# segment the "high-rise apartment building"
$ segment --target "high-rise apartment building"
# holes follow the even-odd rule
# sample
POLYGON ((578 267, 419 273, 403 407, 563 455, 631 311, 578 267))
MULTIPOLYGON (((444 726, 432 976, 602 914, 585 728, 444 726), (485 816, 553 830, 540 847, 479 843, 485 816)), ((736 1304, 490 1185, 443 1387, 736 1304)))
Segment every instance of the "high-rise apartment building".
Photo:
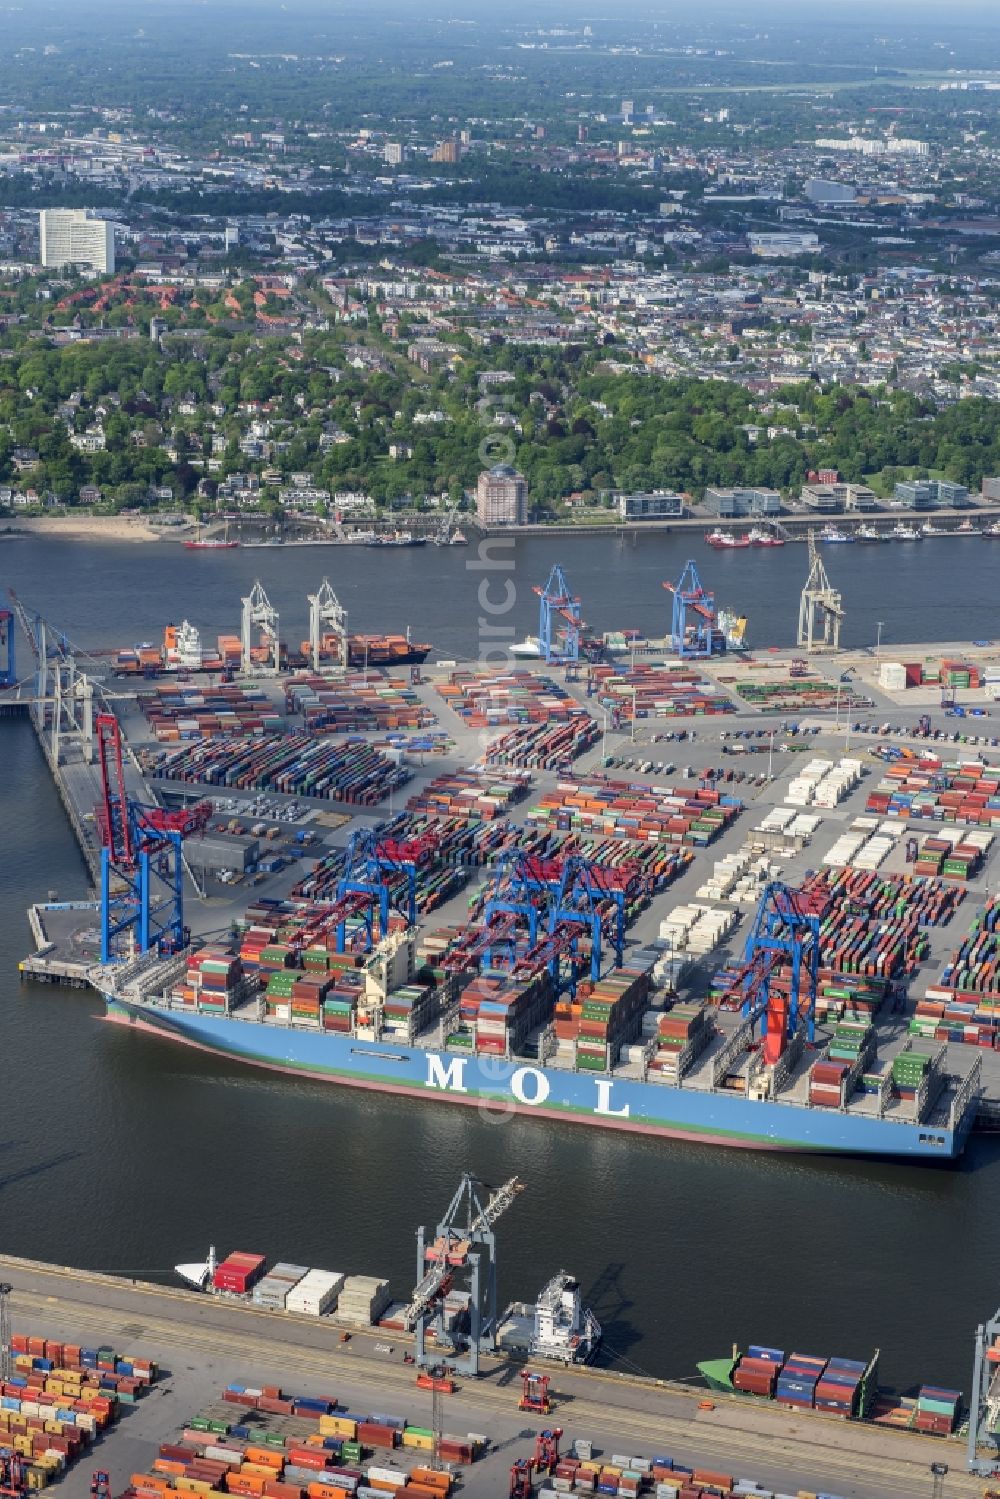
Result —
POLYGON ((42 266, 54 268, 69 266, 94 269, 103 273, 113 273, 115 269, 114 227, 111 223, 93 216, 89 210, 75 209, 49 209, 40 211, 40 257, 42 266))
POLYGON ((482 525, 524 525, 527 521, 527 509, 528 489, 524 476, 511 466, 503 464, 481 473, 477 484, 477 518, 482 525))

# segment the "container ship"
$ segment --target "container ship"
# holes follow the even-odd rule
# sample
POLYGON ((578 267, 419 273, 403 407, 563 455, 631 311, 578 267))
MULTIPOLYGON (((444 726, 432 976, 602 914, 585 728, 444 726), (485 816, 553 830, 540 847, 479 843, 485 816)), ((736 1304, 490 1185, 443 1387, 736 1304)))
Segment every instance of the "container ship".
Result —
MULTIPOLYGON (((455 975, 444 973, 439 983, 415 983, 415 932, 391 933, 368 958, 308 950, 313 968, 252 971, 253 964, 284 961, 277 948, 250 926, 238 955, 211 951, 157 959, 151 955, 90 970, 89 981, 104 997, 107 1019, 246 1064, 362 1089, 531 1117, 752 1150, 951 1160, 961 1153, 979 1107, 976 1067, 963 1078, 939 1077, 921 1101, 905 1103, 887 1088, 852 1096, 842 1089, 835 1106, 819 1107, 808 1055, 785 1055, 772 1087, 749 1065, 745 1026, 729 1032, 702 1007, 682 1005, 658 1012, 650 990, 659 949, 630 953, 628 966, 592 983, 579 1020, 575 1006, 553 1005, 546 969, 525 979, 482 975, 458 994, 455 975), (637 1047, 591 1041, 593 1016, 620 1004, 644 1038, 637 1047), (559 1041, 567 1026, 581 1039, 559 1041)), ((918 1084, 900 1072, 912 1100, 918 1084)))
POLYGON ((920 1385, 916 1397, 899 1396, 878 1388, 878 1351, 864 1360, 792 1352, 761 1345, 751 1345, 745 1354, 735 1349, 731 1357, 700 1362, 697 1370, 712 1392, 771 1401, 795 1412, 817 1410, 849 1420, 865 1421, 940 1437, 951 1436, 958 1424, 962 1392, 931 1385, 920 1385))

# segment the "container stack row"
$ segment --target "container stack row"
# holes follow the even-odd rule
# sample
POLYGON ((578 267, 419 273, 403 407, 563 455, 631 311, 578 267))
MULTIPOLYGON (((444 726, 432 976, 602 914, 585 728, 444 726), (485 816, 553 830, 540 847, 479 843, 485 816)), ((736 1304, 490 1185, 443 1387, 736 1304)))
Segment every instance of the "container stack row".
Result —
POLYGON ((223 684, 211 688, 177 683, 162 683, 153 693, 139 693, 138 703, 158 740, 166 743, 195 738, 214 739, 223 736, 256 736, 280 732, 284 725, 283 719, 264 691, 223 684))
POLYGON ((513 728, 491 743, 483 758, 488 766, 505 766, 555 771, 563 769, 597 742, 601 732, 595 720, 587 713, 581 712, 562 721, 526 724, 513 728))
POLYGON ((27 1334, 13 1334, 11 1339, 12 1373, 0 1386, 0 1445, 12 1450, 23 1466, 25 1489, 34 1493, 59 1480, 118 1417, 123 1407, 134 1404, 157 1379, 157 1366, 149 1360, 118 1354, 111 1347, 88 1348, 27 1334))
POLYGON ((739 922, 739 914, 735 908, 718 908, 693 903, 677 907, 660 923, 659 934, 676 951, 686 951, 695 956, 706 956, 735 929, 739 922))
POLYGON ((682 666, 671 667, 639 664, 624 672, 615 666, 597 665, 590 668, 588 688, 592 688, 603 708, 617 711, 623 721, 649 718, 714 715, 736 711, 733 704, 712 682, 690 667, 682 666))
POLYGON ((527 818, 532 824, 568 831, 584 831, 640 841, 706 846, 734 821, 742 805, 737 800, 705 786, 696 790, 661 788, 642 783, 623 782, 604 777, 593 777, 584 782, 568 781, 559 783, 554 791, 545 794, 527 818))
MULTIPOLYGON (((330 1399, 287 1395, 277 1386, 250 1386, 233 1383, 227 1386, 220 1401, 194 1415, 175 1441, 162 1444, 148 1471, 133 1473, 123 1499, 166 1499, 175 1493, 200 1495, 227 1494, 246 1499, 369 1499, 386 1494, 403 1493, 410 1499, 448 1499, 454 1481, 449 1470, 434 1459, 434 1434, 385 1412, 349 1413, 330 1399)), ((480 1452, 468 1439, 444 1436, 439 1446, 442 1464, 473 1462, 480 1452)))
MULTIPOLYGON (((415 897, 418 914, 426 916, 461 890, 468 879, 467 871, 458 863, 440 863, 440 851, 436 851, 435 859, 415 869, 415 897)), ((345 849, 334 849, 315 864, 312 870, 293 887, 292 895, 303 902, 336 901, 337 887, 345 872, 345 849)), ((405 910, 409 877, 404 869, 387 872, 385 876, 392 900, 405 910)), ((400 836, 394 832, 391 837, 400 836)))
POLYGON ((943 765, 935 756, 923 756, 917 763, 905 759, 886 767, 878 784, 867 798, 866 809, 879 815, 910 820, 928 819, 940 822, 989 827, 1000 819, 1000 768, 977 761, 943 765))
POLYGON ((917 875, 940 876, 945 879, 968 881, 978 875, 995 836, 986 830, 975 829, 963 834, 956 829, 942 828, 938 834, 926 836, 921 841, 914 866, 917 875))
MULTIPOLYGON (((836 708, 838 693, 836 684, 821 680, 784 677, 775 679, 763 679, 739 682, 735 690, 744 702, 765 712, 776 712, 794 713, 819 709, 836 708)), ((852 702, 852 694, 842 689, 839 696, 841 710, 849 708, 852 702)))
POLYGON ((815 805, 827 809, 835 808, 860 781, 862 769, 860 760, 844 757, 836 764, 822 757, 816 757, 798 769, 796 776, 789 781, 785 797, 786 801, 797 806, 815 805))
POLYGON ((186 783, 232 787, 245 790, 277 792, 374 807, 411 778, 411 773, 368 744, 357 742, 336 743, 302 734, 222 742, 208 741, 187 746, 166 757, 157 771, 161 777, 186 783))
POLYGON ((576 699, 554 681, 542 675, 520 671, 500 674, 483 671, 458 670, 452 673, 447 682, 438 683, 437 692, 470 726, 486 728, 508 724, 540 723, 587 714, 576 699))
POLYGON ((303 714, 306 729, 313 733, 352 732, 377 732, 431 728, 437 723, 435 716, 422 702, 418 694, 401 679, 387 677, 382 672, 350 673, 335 682, 327 678, 309 675, 293 677, 285 686, 286 711, 303 714))
POLYGON ((820 925, 820 965, 833 974, 890 977, 910 976, 930 950, 925 928, 944 925, 951 919, 963 897, 963 889, 936 879, 904 876, 881 876, 872 871, 845 868, 838 870, 825 869, 807 878, 801 892, 810 909, 824 910, 820 925))
POLYGON ((512 807, 526 796, 530 788, 531 778, 524 769, 496 770, 467 769, 442 774, 420 789, 407 803, 407 812, 425 814, 436 819, 464 818, 491 821, 501 817, 512 807))
POLYGON ((911 1033, 934 1039, 992 1046, 1000 1032, 1000 898, 994 897, 977 914, 968 933, 943 970, 938 984, 928 988, 924 999, 918 1001, 910 1025, 911 1033))

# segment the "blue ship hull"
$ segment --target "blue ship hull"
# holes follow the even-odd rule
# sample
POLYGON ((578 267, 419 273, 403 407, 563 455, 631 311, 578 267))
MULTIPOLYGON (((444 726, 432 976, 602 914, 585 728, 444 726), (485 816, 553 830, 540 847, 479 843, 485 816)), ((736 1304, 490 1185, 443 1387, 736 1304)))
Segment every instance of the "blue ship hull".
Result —
POLYGON ((249 1064, 363 1089, 475 1106, 494 1117, 501 1113, 527 1115, 754 1150, 843 1153, 870 1156, 949 1159, 961 1154, 966 1133, 868 1116, 855 1112, 751 1100, 739 1095, 548 1068, 514 1060, 359 1039, 349 1036, 133 1003, 105 993, 108 1019, 249 1064))

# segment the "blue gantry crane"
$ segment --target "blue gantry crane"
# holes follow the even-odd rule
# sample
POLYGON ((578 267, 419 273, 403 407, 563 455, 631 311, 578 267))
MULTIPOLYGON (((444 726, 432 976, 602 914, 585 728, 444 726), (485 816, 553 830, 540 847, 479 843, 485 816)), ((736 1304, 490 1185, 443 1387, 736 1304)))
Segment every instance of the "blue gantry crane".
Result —
POLYGON ((581 616, 581 601, 571 593, 563 568, 560 564, 554 564, 544 588, 533 588, 540 598, 539 647, 542 657, 547 663, 560 662, 579 662, 581 633, 585 626, 581 616))
POLYGON ((599 978, 609 946, 613 950, 616 967, 623 962, 627 902, 642 889, 637 866, 607 866, 574 854, 546 858, 514 849, 501 858, 494 871, 480 926, 472 928, 445 960, 444 967, 465 970, 479 962, 490 968, 504 960, 512 967, 515 957, 533 970, 548 968, 556 993, 575 993, 580 974, 587 965, 592 979, 599 978), (590 937, 589 960, 580 959, 580 943, 590 937))
POLYGON ((760 1017, 763 1036, 771 1038, 766 1046, 767 1061, 776 1061, 786 1042, 797 1034, 803 1020, 802 1009, 803 987, 805 983, 805 1034, 810 1045, 815 1039, 815 1018, 819 968, 819 934, 823 911, 811 906, 802 895, 779 882, 770 882, 764 890, 744 949, 744 962, 735 982, 743 997, 742 1013, 753 1021, 760 1017), (777 973, 789 968, 789 993, 772 985, 777 973))
POLYGON ((373 829, 363 829, 352 834, 348 842, 344 869, 337 886, 337 902, 345 907, 337 923, 337 951, 344 951, 347 918, 351 914, 363 914, 365 921, 368 948, 374 946, 374 918, 377 910, 380 937, 388 933, 390 909, 394 905, 410 927, 417 921, 416 869, 432 855, 437 841, 430 835, 407 840, 383 836, 373 829), (394 900, 388 881, 390 877, 401 871, 405 879, 405 896, 401 904, 394 900), (361 902, 354 910, 347 910, 352 901, 361 902))
POLYGON ((714 594, 705 589, 702 584, 694 560, 688 560, 678 583, 664 582, 663 587, 673 594, 671 637, 672 648, 681 659, 703 659, 725 652, 725 635, 718 628, 714 594))
POLYGON ((210 801, 173 811, 146 805, 130 799, 126 791, 119 723, 114 714, 99 714, 96 723, 102 797, 95 814, 101 845, 101 962, 110 963, 155 949, 163 956, 181 950, 190 938, 184 923, 182 846, 186 836, 205 827, 212 813, 210 801))
POLYGON ((17 683, 14 617, 12 610, 0 609, 0 689, 12 687, 17 683))

